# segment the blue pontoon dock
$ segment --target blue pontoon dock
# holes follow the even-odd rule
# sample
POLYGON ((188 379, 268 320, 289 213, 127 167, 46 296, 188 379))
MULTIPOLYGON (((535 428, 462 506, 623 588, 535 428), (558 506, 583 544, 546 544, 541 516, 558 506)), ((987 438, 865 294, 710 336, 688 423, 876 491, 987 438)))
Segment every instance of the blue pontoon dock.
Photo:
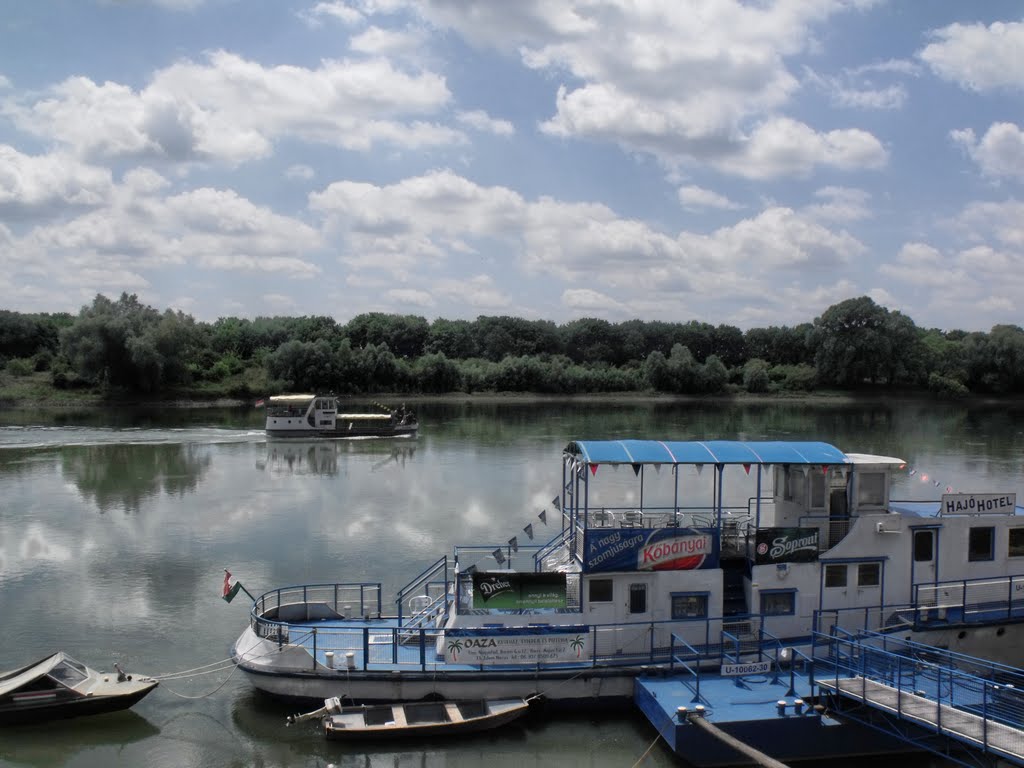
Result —
POLYGON ((1024 671, 952 653, 890 635, 868 632, 853 634, 837 629, 832 635, 817 634, 810 656, 763 638, 756 648, 725 643, 720 650, 721 666, 712 672, 701 666, 708 658, 683 642, 676 651, 677 672, 671 675, 656 674, 637 678, 634 697, 638 706, 677 755, 698 766, 724 766, 751 762, 751 755, 761 754, 766 762, 928 751, 967 766, 1024 765, 1024 671), (742 649, 744 662, 736 663, 742 649))

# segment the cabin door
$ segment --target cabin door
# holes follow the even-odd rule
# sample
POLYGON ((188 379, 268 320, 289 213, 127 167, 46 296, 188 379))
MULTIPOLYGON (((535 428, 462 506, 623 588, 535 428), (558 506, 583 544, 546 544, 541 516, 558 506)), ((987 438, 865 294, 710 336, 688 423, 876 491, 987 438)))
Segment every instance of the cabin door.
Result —
MULTIPOLYGON (((938 529, 934 528, 918 528, 913 530, 913 534, 911 538, 911 583, 915 586, 921 584, 935 584, 938 580, 938 564, 937 559, 938 529)), ((911 594, 911 600, 916 596, 911 594)))

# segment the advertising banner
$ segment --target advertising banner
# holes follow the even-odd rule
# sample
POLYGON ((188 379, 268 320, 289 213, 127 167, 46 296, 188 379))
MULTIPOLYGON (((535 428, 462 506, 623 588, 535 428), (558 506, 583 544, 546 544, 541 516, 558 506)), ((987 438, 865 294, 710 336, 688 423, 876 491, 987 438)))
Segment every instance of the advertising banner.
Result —
POLYGON ((759 528, 755 539, 755 564, 769 564, 817 561, 819 552, 818 545, 819 532, 817 528, 781 527, 759 528))
POLYGON ((717 567, 715 552, 715 542, 716 530, 712 528, 663 528, 655 529, 630 528, 613 530, 591 529, 586 531, 584 546, 584 572, 675 570, 691 570, 717 567))
POLYGON ((547 572, 540 573, 518 572, 474 572, 473 577, 473 607, 500 610, 514 610, 548 608, 565 608, 567 604, 566 595, 566 577, 565 573, 547 572))
POLYGON ((445 631, 444 644, 446 659, 449 663, 481 665, 532 664, 582 661, 589 658, 591 651, 590 631, 588 626, 563 627, 549 629, 534 627, 518 629, 506 628, 497 631, 485 628, 476 629, 464 628, 449 629, 445 631))

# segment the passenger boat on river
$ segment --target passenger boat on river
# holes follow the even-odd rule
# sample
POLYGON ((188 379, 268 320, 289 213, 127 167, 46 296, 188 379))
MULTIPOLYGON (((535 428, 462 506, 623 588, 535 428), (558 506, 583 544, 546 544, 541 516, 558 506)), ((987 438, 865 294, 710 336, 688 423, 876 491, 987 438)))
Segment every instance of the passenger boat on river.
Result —
POLYGON ((260 402, 266 409, 265 431, 268 437, 303 438, 411 437, 417 435, 418 423, 415 413, 403 405, 396 409, 383 409, 378 412, 356 412, 340 411, 338 398, 332 395, 302 394, 283 394, 272 396, 260 402))
POLYGON ((332 697, 359 702, 542 696, 576 703, 632 697, 635 678, 679 666, 681 648, 691 664, 716 668, 779 656, 783 650, 814 654, 812 639, 826 632, 873 630, 1013 665, 1024 664, 1024 512, 1006 492, 947 493, 932 502, 890 499, 894 476, 907 471, 902 458, 845 452, 822 442, 771 442, 571 441, 562 454, 562 485, 547 520, 558 532, 547 543, 459 546, 429 566, 396 595, 393 612, 385 612, 380 584, 344 582, 281 587, 255 599, 249 623, 233 647, 233 658, 255 687, 275 696, 323 700, 332 697))

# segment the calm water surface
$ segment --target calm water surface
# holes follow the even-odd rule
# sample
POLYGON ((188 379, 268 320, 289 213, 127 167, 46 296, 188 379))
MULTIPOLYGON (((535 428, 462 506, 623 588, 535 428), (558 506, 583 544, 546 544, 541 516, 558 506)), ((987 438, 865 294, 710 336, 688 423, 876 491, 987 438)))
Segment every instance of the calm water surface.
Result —
MULTIPOLYGON (((560 487, 560 452, 569 440, 626 437, 686 439, 809 439, 830 441, 844 450, 900 456, 909 463, 895 495, 913 499, 933 498, 945 489, 1024 493, 1024 411, 1010 407, 971 408, 923 402, 896 402, 882 405, 589 403, 418 403, 423 433, 416 439, 315 442, 265 441, 260 411, 244 409, 6 411, 0 417, 0 669, 11 669, 62 648, 96 669, 110 669, 116 660, 130 672, 162 675, 198 669, 192 677, 167 681, 129 712, 47 726, 5 729, 0 735, 0 766, 416 766, 421 767, 586 765, 598 767, 678 765, 643 719, 627 715, 536 718, 471 739, 356 749, 322 740, 313 725, 285 728, 289 708, 255 695, 244 679, 227 671, 205 674, 199 668, 223 661, 247 620, 247 599, 226 604, 219 598, 225 567, 252 592, 304 582, 381 581, 387 597, 457 543, 504 543, 530 523, 547 538, 538 516, 560 487)), ((891 761, 890 765, 941 765, 927 759, 891 761)))

